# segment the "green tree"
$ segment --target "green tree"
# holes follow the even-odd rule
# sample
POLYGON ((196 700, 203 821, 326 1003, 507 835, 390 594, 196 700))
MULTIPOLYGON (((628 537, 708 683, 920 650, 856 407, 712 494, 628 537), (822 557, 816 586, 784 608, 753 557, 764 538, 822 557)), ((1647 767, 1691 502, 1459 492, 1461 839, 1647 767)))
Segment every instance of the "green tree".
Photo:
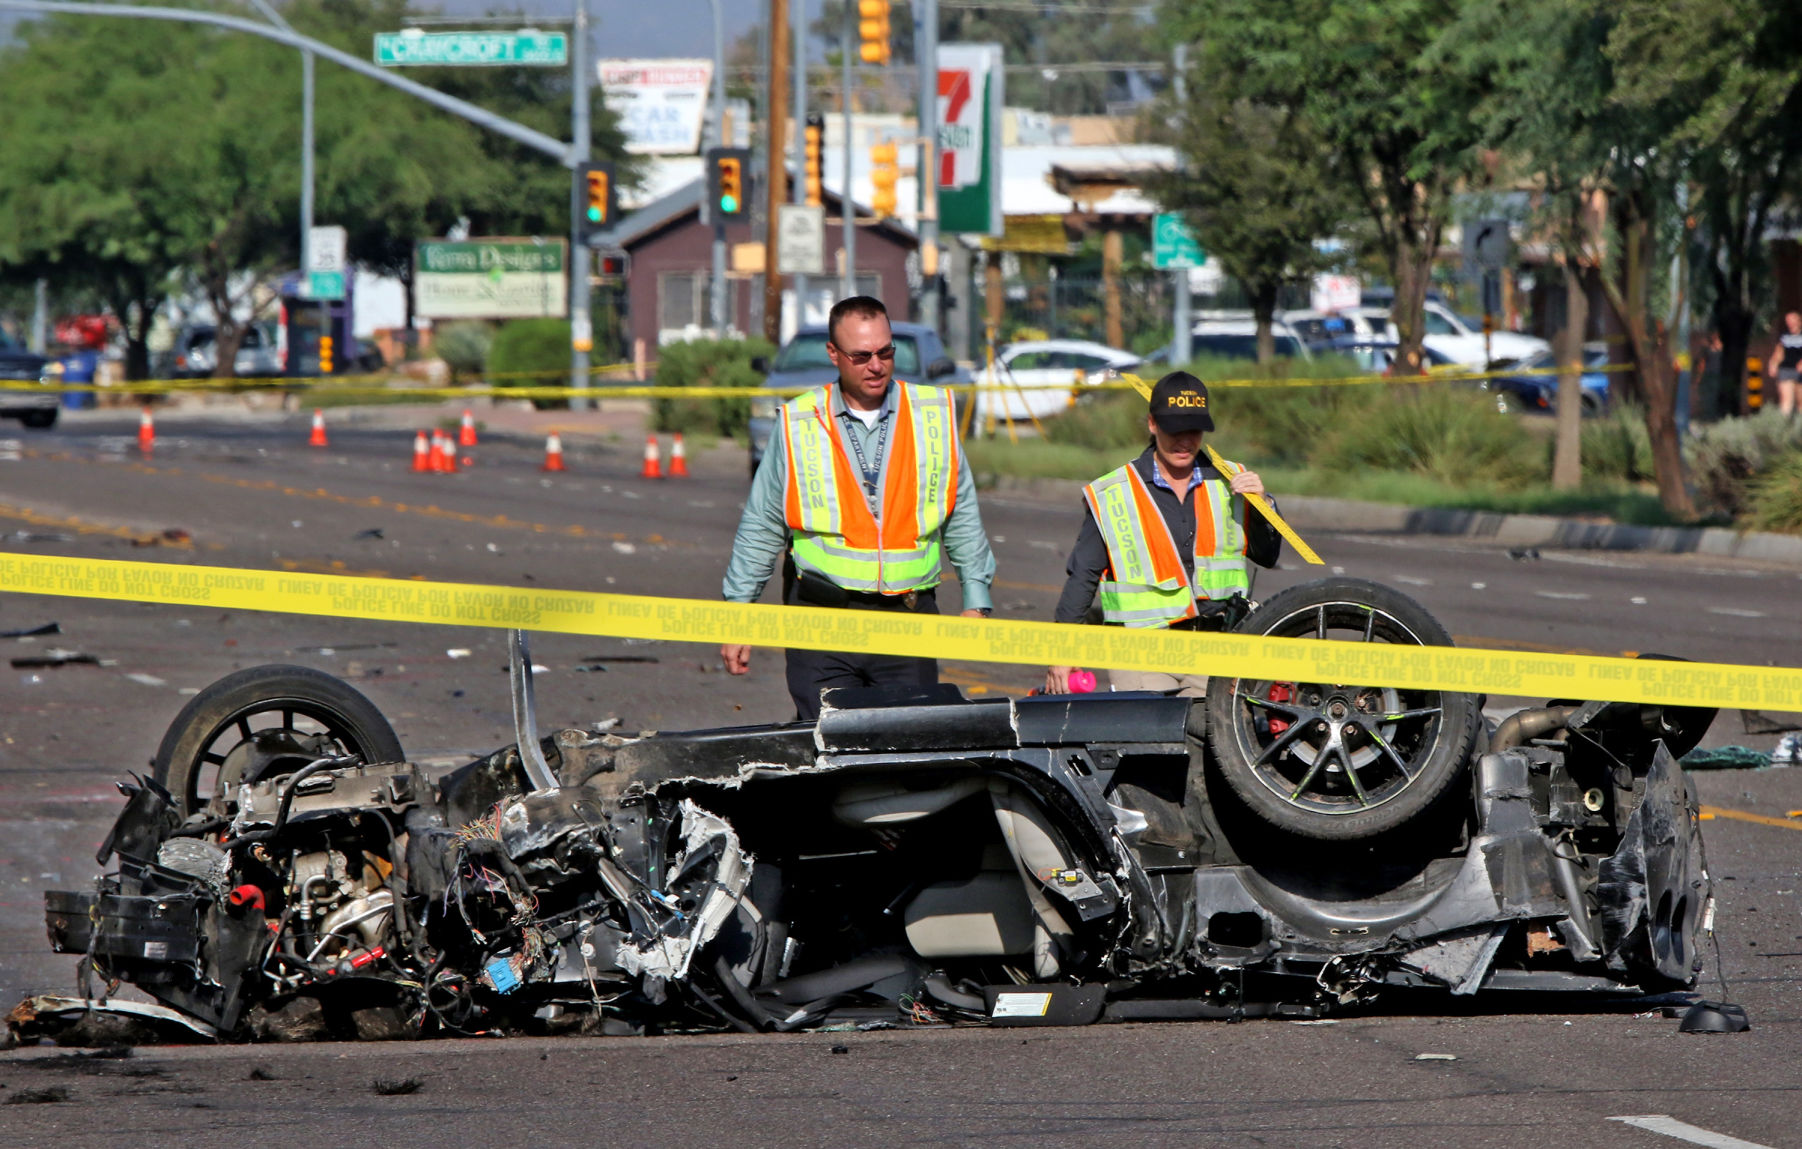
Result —
POLYGON ((1452 193, 1462 182, 1481 175, 1480 129, 1471 116, 1487 86, 1483 73, 1431 66, 1428 56, 1459 14, 1459 0, 1298 0, 1277 6, 1254 0, 1165 0, 1160 19, 1168 36, 1198 46, 1197 71, 1220 78, 1232 97, 1297 116, 1337 159, 1349 193, 1356 196, 1368 234, 1362 239, 1379 255, 1396 288, 1392 317, 1399 335, 1398 361, 1419 370, 1423 306, 1435 255, 1451 214, 1452 193))
POLYGON ((1282 287, 1306 280, 1335 261, 1316 244, 1332 235, 1355 212, 1342 173, 1305 117, 1294 108, 1274 107, 1234 98, 1219 75, 1200 68, 1190 79, 1188 100, 1170 105, 1175 116, 1163 133, 1177 149, 1180 164, 1167 176, 1153 181, 1147 189, 1167 208, 1185 212, 1202 245, 1249 294, 1257 326, 1257 361, 1269 364, 1275 356, 1272 322, 1282 287))
MULTIPOLYGON (((47 19, 22 25, 20 41, 0 53, 8 94, 8 129, 0 138, 0 279, 46 276, 101 294, 128 330, 128 374, 142 378, 148 366, 144 342, 155 314, 172 291, 198 287, 219 315, 219 369, 229 374, 245 321, 270 276, 298 263, 300 53, 251 36, 159 22, 80 17, 47 19)), ((392 273, 410 275, 412 243, 467 218, 475 234, 566 233, 571 199, 569 173, 558 163, 369 79, 321 62, 317 70, 317 221, 347 227, 352 260, 392 273)), ((570 90, 566 70, 524 69, 428 69, 415 77, 555 136, 566 136, 570 90)), ((404 7, 392 0, 298 0, 286 13, 297 29, 360 55, 372 32, 400 25, 404 7)), ((593 111, 595 154, 619 158, 623 143, 597 89, 593 111)))

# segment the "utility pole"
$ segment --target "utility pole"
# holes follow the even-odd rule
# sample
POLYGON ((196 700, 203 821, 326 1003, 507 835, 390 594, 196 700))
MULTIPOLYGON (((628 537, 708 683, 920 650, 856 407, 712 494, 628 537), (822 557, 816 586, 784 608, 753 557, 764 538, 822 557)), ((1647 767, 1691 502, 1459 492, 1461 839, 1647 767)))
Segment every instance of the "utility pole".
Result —
POLYGON ((916 172, 919 211, 918 228, 922 282, 920 321, 936 331, 940 327, 938 276, 938 225, 936 205, 936 159, 938 128, 938 77, 936 60, 938 40, 938 0, 914 0, 915 40, 919 79, 918 132, 920 136, 916 172))
MULTIPOLYGON (((303 91, 302 166, 300 212, 300 271, 304 281, 311 266, 310 253, 310 237, 314 216, 315 175, 314 164, 315 59, 311 51, 302 48, 301 54, 303 91)), ((252 0, 256 7, 274 26, 293 33, 292 27, 267 0, 252 0)))
POLYGON ((841 94, 843 133, 842 181, 841 186, 842 255, 840 298, 848 298, 856 294, 856 210, 854 204, 852 179, 853 165, 853 144, 852 57, 856 42, 857 8, 848 0, 845 4, 841 54, 841 94))
MULTIPOLYGON (((793 136, 795 158, 794 171, 803 172, 806 166, 804 133, 801 126, 807 123, 807 73, 806 68, 807 0, 794 0, 797 9, 790 15, 793 31, 793 98, 792 119, 796 127, 793 136)), ((797 302, 797 329, 806 322, 806 300, 809 280, 805 274, 796 274, 792 279, 797 302)), ((804 176, 794 179, 789 202, 798 205, 806 203, 806 180, 804 176)))
MULTIPOLYGON (((712 273, 710 283, 710 321, 716 338, 724 338, 730 325, 728 313, 728 291, 725 222, 718 210, 718 205, 708 203, 704 192, 703 199, 707 217, 712 222, 712 273)), ((713 115, 714 121, 714 143, 716 147, 730 146, 725 133, 725 42, 722 8, 723 0, 710 0, 713 15, 714 33, 713 115)))
MULTIPOLYGON (((589 383, 589 354, 592 347, 592 323, 590 297, 590 253, 580 229, 587 196, 582 167, 591 157, 590 99, 591 71, 588 56, 588 0, 576 0, 571 51, 572 73, 572 180, 570 198, 570 266, 569 315, 571 330, 571 388, 586 389, 589 383)), ((571 411, 588 409, 588 399, 573 396, 569 402, 571 411)))
POLYGON ((769 50, 770 62, 765 130, 765 151, 767 164, 763 318, 765 338, 773 344, 780 344, 782 310, 782 282, 777 270, 780 205, 786 201, 787 70, 789 46, 788 9, 787 0, 770 0, 769 50))
MULTIPOLYGON (((1173 367, 1189 363, 1193 356, 1190 284, 1190 268, 1178 267, 1171 270, 1173 295, 1173 344, 1170 365, 1173 367)), ((1186 70, 1187 48, 1186 44, 1177 44, 1174 50, 1173 68, 1174 76, 1174 91, 1179 107, 1187 102, 1186 70)))

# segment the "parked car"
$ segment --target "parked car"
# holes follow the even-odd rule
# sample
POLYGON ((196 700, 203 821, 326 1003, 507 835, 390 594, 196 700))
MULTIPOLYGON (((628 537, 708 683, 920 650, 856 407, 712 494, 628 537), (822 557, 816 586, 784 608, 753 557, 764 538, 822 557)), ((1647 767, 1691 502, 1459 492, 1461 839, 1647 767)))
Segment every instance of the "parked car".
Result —
POLYGON ((1114 372, 1130 370, 1142 362, 1138 355, 1096 342, 1072 340, 1047 340, 1010 343, 999 350, 993 372, 985 367, 977 376, 977 382, 1021 389, 983 392, 977 398, 976 417, 1014 420, 1057 415, 1075 401, 1081 386, 1107 380, 1114 372))
MULTIPOLYGON (((1345 335, 1309 345, 1314 354, 1342 355, 1354 360, 1362 372, 1377 374, 1389 372, 1395 364, 1398 342, 1392 338, 1381 335, 1345 335)), ((1462 367, 1431 346, 1423 346, 1422 351, 1428 372, 1462 367)))
MULTIPOLYGON (((1242 319, 1229 313, 1222 317, 1204 317, 1193 324, 1191 339, 1191 351, 1194 358, 1217 358, 1255 362, 1257 358, 1257 322, 1246 313, 1242 319)), ((1279 358, 1310 360, 1311 355, 1304 341, 1280 319, 1274 319, 1272 327, 1275 355, 1279 358)), ((1173 348, 1167 345, 1145 357, 1144 363, 1162 366, 1171 364, 1173 348)))
MULTIPOLYGON (((213 376, 217 365, 216 325, 195 323, 184 326, 178 333, 163 375, 172 378, 198 378, 213 376)), ((245 378, 268 378, 285 374, 274 322, 255 322, 245 329, 234 362, 234 375, 245 378)))
MULTIPOLYGON (((1556 411, 1558 375, 1547 373, 1502 376, 1489 381, 1489 388, 1496 393, 1499 405, 1506 409, 1546 412, 1556 411)), ((1582 414, 1586 417, 1603 413, 1608 407, 1609 376, 1600 369, 1608 363, 1608 351, 1604 343, 1591 343, 1583 347, 1584 370, 1580 377, 1582 414)), ((1558 366, 1555 354, 1549 349, 1515 365, 1522 370, 1549 370, 1558 366)))
MULTIPOLYGON (((781 349, 773 361, 758 359, 752 365, 767 375, 763 387, 792 389, 826 385, 838 378, 827 352, 828 333, 825 325, 812 325, 801 328, 781 349)), ((891 326, 895 348, 894 377, 905 381, 942 384, 970 384, 974 377, 950 358, 937 332, 921 324, 893 322, 891 326)), ((785 397, 773 395, 762 395, 752 399, 748 430, 750 442, 750 472, 755 474, 773 429, 777 411, 785 397)))
POLYGON ((42 385, 42 391, 0 389, 0 417, 17 419, 27 428, 46 429, 55 425, 59 408, 59 395, 51 389, 61 380, 61 365, 31 351, 4 331, 0 329, 0 379, 10 385, 21 382, 42 385))

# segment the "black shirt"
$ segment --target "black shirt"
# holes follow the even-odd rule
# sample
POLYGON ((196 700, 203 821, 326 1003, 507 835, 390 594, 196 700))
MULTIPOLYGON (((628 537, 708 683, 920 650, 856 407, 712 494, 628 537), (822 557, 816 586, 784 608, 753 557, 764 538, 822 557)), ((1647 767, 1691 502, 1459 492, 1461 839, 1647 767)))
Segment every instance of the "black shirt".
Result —
MULTIPOLYGON (((1085 498, 1083 523, 1067 564, 1067 579, 1056 608, 1055 622, 1082 623, 1094 599, 1099 581, 1109 566, 1109 558, 1103 537, 1085 498)), ((1130 464, 1138 471, 1169 530, 1192 584, 1197 520, 1194 502, 1199 485, 1193 480, 1183 497, 1155 481, 1155 451, 1149 447, 1130 464)), ((1282 537, 1260 513, 1248 512, 1244 521, 1248 561, 1267 568, 1274 567, 1280 554, 1282 537)), ((1222 480, 1226 477, 1208 462, 1198 460, 1196 467, 1202 480, 1222 480)))

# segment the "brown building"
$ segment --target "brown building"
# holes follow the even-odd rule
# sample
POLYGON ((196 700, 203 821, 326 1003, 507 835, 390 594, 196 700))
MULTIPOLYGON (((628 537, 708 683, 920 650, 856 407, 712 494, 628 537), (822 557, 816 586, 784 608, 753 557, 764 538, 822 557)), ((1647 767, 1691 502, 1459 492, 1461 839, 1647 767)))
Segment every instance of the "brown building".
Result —
MULTIPOLYGON (((624 350, 630 356, 641 340, 644 354, 652 359, 661 343, 710 336, 710 292, 713 232, 699 217, 704 180, 698 179, 622 218, 614 230, 594 238, 596 252, 622 251, 626 254, 624 350)), ((855 247, 858 291, 881 297, 898 320, 912 313, 909 262, 918 245, 914 233, 893 220, 878 221, 860 208, 855 247)), ((804 322, 824 322, 829 307, 840 295, 838 269, 843 243, 838 197, 826 193, 826 276, 809 278, 804 322)), ((755 272, 728 272, 728 313, 730 326, 738 332, 756 334, 763 330, 763 276, 755 272)), ((754 238, 749 219, 729 223, 725 230, 726 245, 749 244, 754 238)))

